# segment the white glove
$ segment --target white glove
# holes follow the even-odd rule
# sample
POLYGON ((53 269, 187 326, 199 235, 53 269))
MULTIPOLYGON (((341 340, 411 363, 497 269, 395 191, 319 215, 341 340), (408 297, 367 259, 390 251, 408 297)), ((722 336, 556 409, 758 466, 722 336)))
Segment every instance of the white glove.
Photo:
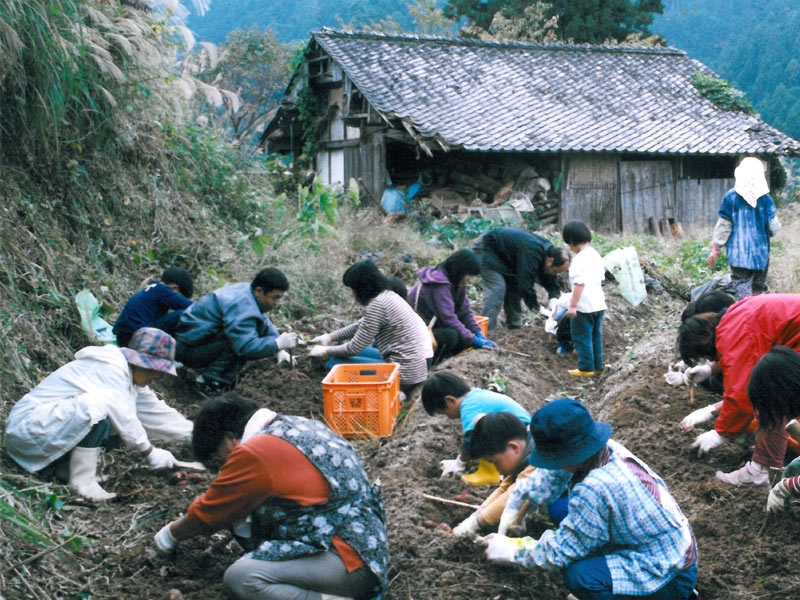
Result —
POLYGON ((325 346, 330 346, 333 340, 330 335, 326 333, 312 339, 311 343, 320 345, 325 346))
POLYGON ((716 407, 714 403, 703 408, 697 409, 682 419, 681 424, 684 431, 687 431, 698 424, 706 422, 712 419, 716 413, 716 407))
POLYGON ((297 334, 293 332, 286 332, 279 335, 276 339, 276 344, 279 350, 283 350, 293 348, 297 345, 297 334))
POLYGON ((476 538, 475 542, 486 548, 486 556, 489 561, 503 563, 513 563, 515 554, 522 540, 521 538, 511 538, 496 533, 492 533, 486 536, 476 538))
POLYGON ((677 371, 669 371, 663 375, 667 384, 673 386, 684 385, 684 373, 677 371))
POLYGON ((725 442, 725 438, 719 434, 714 430, 712 430, 699 435, 690 448, 698 449, 698 456, 702 456, 725 442))
POLYGON ((683 373, 684 383, 688 385, 699 383, 708 379, 712 376, 712 369, 711 365, 706 364, 704 365, 699 365, 689 368, 683 373))
POLYGON ((557 298, 550 298, 548 302, 548 308, 551 313, 552 313, 556 310, 558 303, 559 299, 557 298))
POLYGON ((309 352, 309 356, 314 357, 319 357, 323 358, 328 356, 328 351, 326 346, 322 345, 316 345, 311 348, 309 352))
POLYGON ((479 523, 476 510, 468 518, 463 521, 452 530, 453 534, 460 537, 470 537, 468 538, 476 537, 480 531, 481 527, 479 523))
POLYGON ((288 351, 284 350, 279 350, 276 356, 277 364, 281 364, 285 362, 288 362, 292 368, 296 366, 296 358, 291 355, 288 351))
POLYGON ((155 544, 158 551, 163 554, 168 554, 174 551, 179 541, 171 534, 170 527, 171 523, 169 523, 161 528, 154 537, 155 544))
POLYGON ((788 510, 792 496, 789 490, 785 484, 786 480, 784 479, 775 484, 769 494, 766 506, 766 512, 779 511, 788 510))
POLYGON ((458 476, 464 473, 466 468, 466 463, 460 459, 458 455, 455 459, 449 460, 443 460, 439 463, 442 470, 441 477, 445 477, 449 475, 458 476))
POLYGON ((558 322, 551 317, 546 320, 545 325, 545 332, 554 335, 558 332, 557 331, 558 322))
POLYGON ((176 460, 172 453, 166 450, 154 447, 146 457, 152 468, 157 470, 160 469, 171 468, 175 466, 176 460))

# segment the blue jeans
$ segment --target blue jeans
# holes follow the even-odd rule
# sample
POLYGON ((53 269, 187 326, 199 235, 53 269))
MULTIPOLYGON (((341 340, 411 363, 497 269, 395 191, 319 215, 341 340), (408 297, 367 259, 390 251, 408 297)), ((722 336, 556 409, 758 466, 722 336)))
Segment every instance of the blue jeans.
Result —
POLYGON ((612 591, 612 579, 604 556, 584 559, 571 564, 564 572, 564 578, 565 584, 572 594, 580 600, 620 600, 624 599, 651 600, 685 600, 689 598, 694 588, 697 578, 697 561, 689 569, 680 572, 664 586, 652 594, 645 596, 628 596, 614 595, 612 591))
POLYGON ((578 369, 582 371, 603 371, 602 325, 604 310, 591 313, 578 313, 571 321, 571 334, 574 347, 578 355, 578 369))
POLYGON ((385 362, 379 350, 373 346, 369 346, 357 355, 342 358, 336 357, 330 358, 326 363, 326 368, 330 370, 334 365, 341 364, 364 364, 383 363, 385 362))

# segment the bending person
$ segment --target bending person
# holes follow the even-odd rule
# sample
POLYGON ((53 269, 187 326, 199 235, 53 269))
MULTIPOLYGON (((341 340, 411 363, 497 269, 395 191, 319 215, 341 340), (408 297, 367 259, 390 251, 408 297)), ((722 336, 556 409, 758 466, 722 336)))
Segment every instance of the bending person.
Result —
POLYGON ((493 464, 481 459, 478 468, 474 473, 463 475, 467 461, 473 457, 471 446, 477 420, 490 413, 505 412, 518 420, 524 429, 530 421, 530 413, 508 396, 479 388, 472 388, 461 378, 453 373, 444 371, 432 375, 422 387, 421 398, 424 409, 431 416, 442 414, 451 419, 461 421, 463 440, 456 458, 441 460, 442 476, 461 475, 464 482, 477 486, 501 484, 499 488, 481 504, 479 509, 453 530, 458 535, 475 535, 482 528, 498 525, 508 490, 519 474, 501 480, 500 474, 493 464))
POLYGON ((388 549, 383 507, 378 488, 371 483, 353 447, 318 421, 300 417, 284 416, 258 407, 253 401, 230 394, 209 399, 202 407, 195 422, 192 444, 196 458, 206 464, 222 462, 219 473, 205 493, 191 503, 185 515, 163 527, 155 536, 156 548, 163 553, 174 552, 182 540, 230 528, 247 553, 229 567, 224 574, 224 588, 232 599, 304 598, 310 600, 379 597, 387 583, 388 549))
POLYGON ((481 274, 484 290, 483 314, 489 318, 488 330, 490 335, 495 332, 501 307, 505 310, 506 324, 510 330, 522 327, 522 300, 532 310, 537 310, 539 305, 534 285, 538 283, 546 290, 549 298, 548 307, 552 312, 561 293, 560 285, 556 275, 569 269, 570 259, 567 249, 556 247, 544 237, 518 228, 502 227, 488 231, 473 242, 473 250, 482 258, 481 274))
POLYGON ((256 275, 251 283, 242 282, 227 285, 206 295, 184 311, 179 320, 176 331, 177 347, 177 360, 189 367, 202 370, 196 381, 204 393, 214 393, 222 392, 235 388, 238 371, 245 362, 274 356, 278 363, 292 363, 292 358, 287 351, 296 345, 296 334, 292 332, 280 333, 266 314, 275 308, 289 289, 289 281, 280 270, 273 268, 264 268, 256 275))
POLYGON ((162 330, 174 337, 177 324, 183 311, 192 304, 193 284, 191 275, 184 269, 172 266, 164 270, 160 281, 153 279, 127 301, 113 327, 118 346, 123 347, 127 346, 134 332, 143 327, 152 327, 162 330))
POLYGON ((189 441, 193 424, 154 395, 148 384, 165 373, 175 375, 175 343, 172 337, 157 328, 143 328, 135 332, 127 348, 112 346, 88 346, 77 352, 74 360, 52 373, 13 406, 6 421, 5 446, 10 456, 25 470, 48 478, 66 479, 72 492, 91 500, 107 500, 117 496, 100 487, 97 477, 97 463, 102 450, 111 450, 123 442, 141 453, 155 469, 172 467, 176 459, 169 451, 153 447, 147 435, 166 441, 189 441))
POLYGON ((463 249, 455 252, 437 266, 424 267, 417 273, 418 280, 408 293, 408 301, 426 324, 432 324, 432 330, 436 343, 436 350, 434 364, 444 359, 457 354, 468 348, 497 348, 496 344, 484 336, 473 314, 467 294, 467 288, 472 277, 481 274, 480 259, 470 250, 463 249))
MULTIPOLYGON (((800 354, 793 349, 783 346, 775 346, 757 362, 752 371, 748 385, 748 394, 754 410, 758 417, 760 428, 767 431, 777 431, 785 427, 789 429, 796 425, 795 417, 800 416, 800 354)), ((766 511, 778 511, 788 509, 791 502, 800 500, 800 458, 796 458, 784 470, 783 479, 774 485, 767 500, 766 511)))
MULTIPOLYGON (((501 527, 515 517, 526 500, 532 509, 544 510, 566 490, 568 494, 568 510, 555 529, 545 531, 538 540, 530 537, 510 538, 497 532, 481 539, 489 560, 562 571, 566 585, 576 597, 586 600, 631 597, 665 600, 685 600, 692 596, 697 577, 697 551, 691 526, 671 495, 664 481, 643 462, 620 444, 611 439, 611 425, 594 421, 585 407, 576 399, 562 398, 550 402, 533 414, 530 426, 534 447, 525 450, 527 462, 537 469, 518 484, 501 517, 501 527)), ((509 445, 489 458, 504 472, 521 461, 521 450, 515 445, 509 445)))
POLYGON ((390 362, 399 364, 401 391, 407 395, 417 385, 425 381, 427 374, 427 359, 431 354, 431 339, 426 330, 419 325, 419 318, 407 301, 391 290, 391 283, 371 260, 363 260, 349 267, 343 275, 343 284, 351 289, 357 302, 366 308, 363 318, 343 328, 317 337, 311 341, 315 344, 308 354, 313 357, 329 357, 335 360, 327 362, 329 367, 340 362, 375 363, 390 362))
MULTIPOLYGON (((800 294, 768 294, 749 297, 739 301, 720 313, 701 313, 688 318, 679 329, 678 344, 681 357, 688 366, 705 359, 712 362, 691 367, 685 372, 689 385, 708 379, 715 373, 721 373, 723 381, 723 398, 714 429, 698 436, 692 445, 701 455, 724 443, 726 439, 734 439, 750 430, 755 429, 757 424, 747 388, 751 372, 757 361, 775 345, 783 345, 800 351, 800 294)), ((782 468, 789 435, 783 429, 769 430, 757 428, 753 457, 741 468, 729 473, 717 472, 716 477, 721 481, 732 484, 750 483, 760 485, 768 485, 769 467, 782 468)), ((716 413, 716 409, 707 407, 689 415, 683 422, 684 428, 701 423, 702 416, 709 420, 716 413)))

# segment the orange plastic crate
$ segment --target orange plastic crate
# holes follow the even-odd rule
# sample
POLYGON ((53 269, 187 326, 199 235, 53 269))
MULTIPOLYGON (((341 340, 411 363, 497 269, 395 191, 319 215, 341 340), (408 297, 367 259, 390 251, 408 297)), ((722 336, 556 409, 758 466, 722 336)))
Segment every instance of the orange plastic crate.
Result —
POLYGON ((332 430, 346 438, 360 438, 383 437, 391 435, 396 418, 400 410, 400 387, 399 366, 394 363, 377 363, 373 364, 344 364, 334 365, 322 382, 324 420, 332 430))
POLYGON ((489 318, 484 316, 477 316, 476 314, 475 319, 481 330, 484 336, 487 337, 488 335, 488 330, 489 318))

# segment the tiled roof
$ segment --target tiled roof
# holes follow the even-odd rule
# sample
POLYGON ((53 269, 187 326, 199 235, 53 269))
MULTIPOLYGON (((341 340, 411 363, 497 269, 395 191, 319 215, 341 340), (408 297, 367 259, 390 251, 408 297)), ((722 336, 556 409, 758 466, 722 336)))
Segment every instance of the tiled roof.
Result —
POLYGON ((753 116, 720 109, 700 94, 693 84, 694 73, 714 74, 706 67, 674 48, 659 48, 484 42, 439 38, 325 30, 312 33, 313 39, 341 68, 374 108, 389 118, 400 118, 421 138, 471 150, 501 151, 584 151, 685 154, 779 154, 800 155, 800 143, 753 116))

